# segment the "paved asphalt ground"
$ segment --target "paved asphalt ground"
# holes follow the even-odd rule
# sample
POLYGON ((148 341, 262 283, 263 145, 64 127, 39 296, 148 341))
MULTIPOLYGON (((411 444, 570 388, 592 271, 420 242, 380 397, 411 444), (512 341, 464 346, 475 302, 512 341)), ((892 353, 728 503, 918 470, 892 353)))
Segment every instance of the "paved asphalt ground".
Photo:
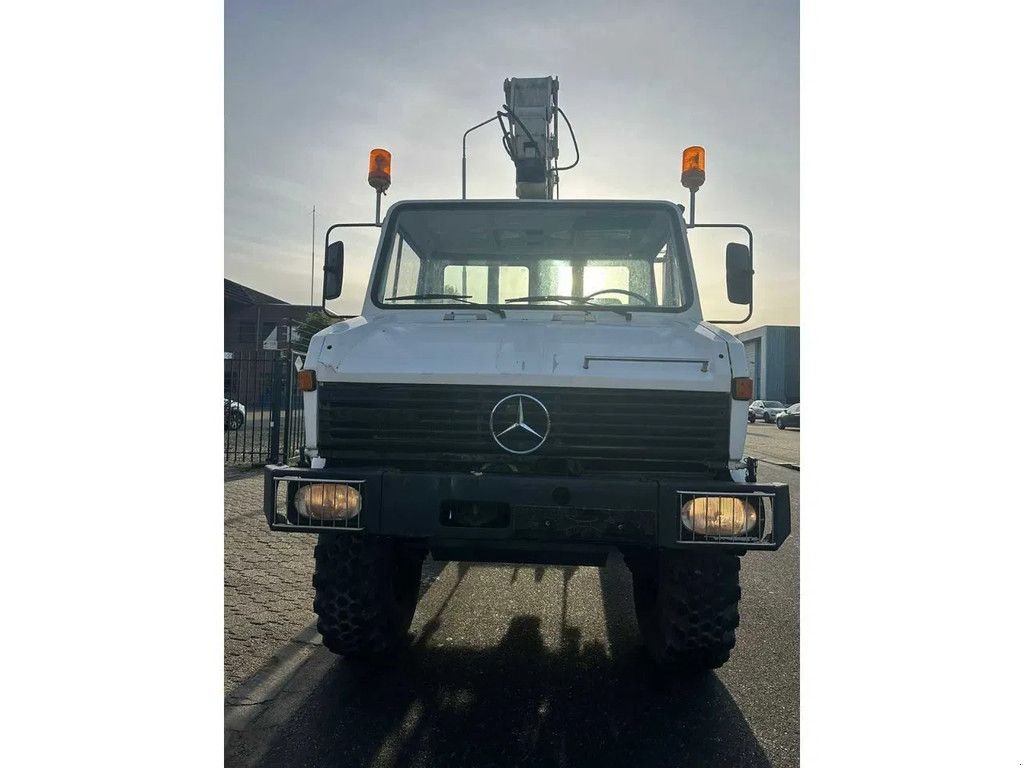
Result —
MULTIPOLYGON (((741 623, 732 659, 723 668, 703 678, 670 682, 658 677, 643 657, 633 614, 630 574, 618 558, 606 568, 492 566, 426 562, 423 592, 412 627, 411 648, 391 665, 374 670, 357 669, 326 651, 309 625, 311 588, 297 586, 303 575, 276 568, 285 593, 265 600, 254 615, 274 618, 252 630, 234 627, 246 617, 245 596, 229 596, 230 568, 226 565, 226 763, 230 766, 543 766, 547 765, 718 766, 787 766, 799 764, 799 471, 767 462, 798 464, 799 433, 754 425, 747 451, 763 460, 759 479, 791 484, 794 532, 778 553, 753 553, 743 557, 741 623), (276 607, 275 600, 293 600, 305 590, 305 604, 276 607), (273 652, 274 656, 254 676, 248 672, 273 652), (291 642, 273 641, 294 626, 291 642)), ((290 534, 273 534, 273 539, 295 537, 295 555, 311 558, 311 540, 290 534)), ((257 494, 253 494, 252 536, 261 522, 257 494)))
POLYGON ((779 430, 775 423, 756 422, 748 425, 747 436, 745 446, 745 454, 756 457, 761 460, 783 466, 799 467, 800 463, 799 451, 800 445, 800 429, 791 429, 779 430))

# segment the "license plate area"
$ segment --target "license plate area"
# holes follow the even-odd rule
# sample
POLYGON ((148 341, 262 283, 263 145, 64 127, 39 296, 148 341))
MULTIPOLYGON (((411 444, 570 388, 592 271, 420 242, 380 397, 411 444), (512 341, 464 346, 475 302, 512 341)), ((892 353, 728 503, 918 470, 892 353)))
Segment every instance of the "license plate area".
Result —
POLYGON ((495 501, 477 501, 457 499, 442 500, 440 507, 440 524, 445 527, 476 528, 486 528, 495 529, 508 528, 511 523, 511 504, 495 501))
POLYGON ((614 509, 591 507, 517 505, 512 508, 516 534, 524 538, 537 539, 560 539, 582 541, 634 541, 653 540, 656 532, 656 517, 654 509, 614 509))

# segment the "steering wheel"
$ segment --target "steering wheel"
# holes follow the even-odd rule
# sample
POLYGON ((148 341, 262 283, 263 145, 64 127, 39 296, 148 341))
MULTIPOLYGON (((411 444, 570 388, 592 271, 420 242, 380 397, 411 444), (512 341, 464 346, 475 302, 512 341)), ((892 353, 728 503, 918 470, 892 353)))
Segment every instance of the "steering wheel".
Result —
POLYGON ((589 301, 594 297, 604 293, 614 293, 623 294, 638 299, 645 305, 650 305, 651 303, 649 299, 642 295, 625 289, 610 288, 598 290, 587 296, 583 297, 584 301, 589 301))

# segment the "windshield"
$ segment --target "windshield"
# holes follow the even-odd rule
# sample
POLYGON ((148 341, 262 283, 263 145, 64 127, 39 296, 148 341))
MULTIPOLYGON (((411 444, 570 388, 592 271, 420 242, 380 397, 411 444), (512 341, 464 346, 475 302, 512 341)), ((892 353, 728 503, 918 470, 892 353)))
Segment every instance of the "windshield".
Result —
POLYGON ((663 204, 513 203, 415 204, 397 209, 391 217, 373 297, 376 304, 387 307, 493 305, 505 310, 560 307, 641 311, 680 311, 691 305, 691 291, 680 252, 681 236, 673 211, 663 204))
POLYGON ((767 401, 764 403, 764 407, 771 408, 784 408, 783 404, 777 401, 767 401))

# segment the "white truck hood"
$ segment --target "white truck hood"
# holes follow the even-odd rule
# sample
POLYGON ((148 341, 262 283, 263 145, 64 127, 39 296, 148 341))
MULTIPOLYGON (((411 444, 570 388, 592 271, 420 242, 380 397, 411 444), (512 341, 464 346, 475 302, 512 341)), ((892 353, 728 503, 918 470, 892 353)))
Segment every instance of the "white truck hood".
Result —
POLYGON ((509 313, 505 319, 475 310, 454 313, 454 319, 443 319, 446 313, 394 312, 392 317, 352 318, 322 331, 311 339, 305 367, 314 370, 319 381, 337 381, 395 383, 433 383, 669 389, 700 391, 729 391, 731 384, 730 352, 721 333, 706 324, 661 315, 646 317, 634 312, 633 321, 601 311, 592 322, 579 313, 509 313))

